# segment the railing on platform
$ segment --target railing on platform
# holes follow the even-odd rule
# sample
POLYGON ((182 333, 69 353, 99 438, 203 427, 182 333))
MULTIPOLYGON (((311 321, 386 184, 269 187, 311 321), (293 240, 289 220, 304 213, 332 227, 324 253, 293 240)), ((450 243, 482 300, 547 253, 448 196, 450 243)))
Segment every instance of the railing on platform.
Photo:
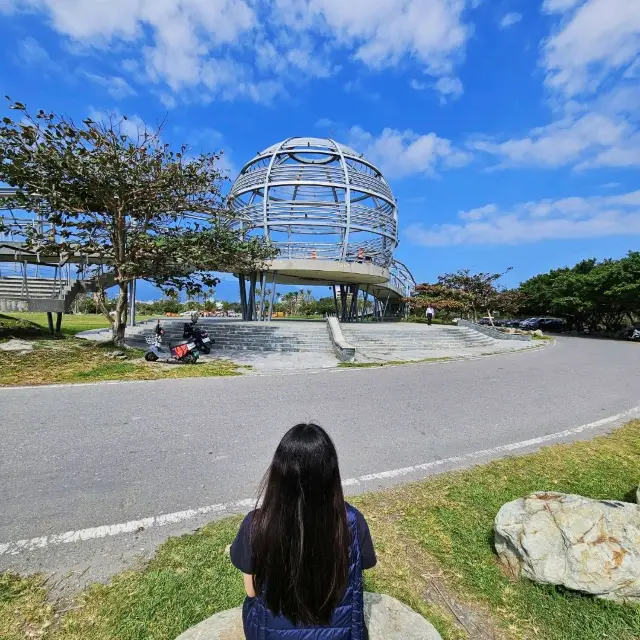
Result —
POLYGON ((395 288, 403 293, 408 298, 410 294, 415 287, 416 283, 410 271, 401 261, 393 260, 390 269, 390 282, 395 288))

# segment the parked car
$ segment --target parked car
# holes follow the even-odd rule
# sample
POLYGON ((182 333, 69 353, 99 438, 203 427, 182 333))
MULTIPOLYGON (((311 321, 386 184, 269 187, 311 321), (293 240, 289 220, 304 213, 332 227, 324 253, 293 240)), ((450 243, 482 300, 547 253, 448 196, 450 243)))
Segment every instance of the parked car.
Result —
POLYGON ((531 318, 521 321, 518 326, 522 329, 527 330, 533 330, 537 328, 537 324, 540 319, 541 318, 533 317, 535 318, 531 318))
POLYGON ((550 332, 563 332, 567 326, 563 319, 546 317, 540 318, 531 318, 520 323, 520 328, 527 330, 540 330, 550 332))
MULTIPOLYGON (((478 324, 483 325, 491 325, 491 319, 488 317, 484 317, 478 320, 478 324)), ((495 325, 495 321, 494 319, 494 323, 495 325)))
POLYGON ((501 323, 503 327, 512 328, 520 328, 521 322, 520 320, 516 320, 510 319, 512 320, 505 320, 501 323))
POLYGON ((565 320, 557 318, 542 318, 539 323, 538 328, 543 331, 550 332, 563 332, 566 328, 566 324, 565 320))

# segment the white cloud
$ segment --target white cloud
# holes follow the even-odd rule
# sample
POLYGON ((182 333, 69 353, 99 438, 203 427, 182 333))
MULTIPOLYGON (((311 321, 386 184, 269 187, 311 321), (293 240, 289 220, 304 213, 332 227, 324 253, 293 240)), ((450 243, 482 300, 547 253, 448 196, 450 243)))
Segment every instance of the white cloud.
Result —
POLYGON ((541 9, 552 15, 553 25, 551 35, 541 42, 539 63, 544 71, 544 81, 553 115, 551 123, 532 129, 526 134, 507 138, 478 136, 468 142, 469 149, 495 157, 499 162, 490 169, 520 166, 555 168, 567 166, 579 171, 599 167, 640 167, 640 123, 638 116, 640 89, 636 67, 640 68, 640 0, 545 0, 541 9))
POLYGON ((354 80, 347 81, 344 86, 344 92, 352 94, 357 94, 360 98, 364 98, 373 102, 377 102, 381 100, 382 96, 378 92, 369 90, 365 84, 358 77, 354 80))
POLYGON ((500 22, 500 28, 505 29, 521 21, 522 19, 522 14, 515 12, 510 12, 503 16, 500 22))
POLYGON ((435 83, 435 87, 440 95, 441 102, 445 103, 449 99, 457 99, 464 93, 464 89, 460 80, 455 77, 442 77, 435 83))
POLYGON ((31 66, 38 66, 41 68, 49 68, 57 66, 53 61, 44 47, 33 37, 27 36, 18 42, 16 54, 17 59, 23 64, 31 66))
POLYGON ((105 87, 109 95, 115 99, 121 99, 135 95, 136 95, 136 92, 123 77, 115 76, 104 76, 86 71, 81 74, 95 84, 105 87))
POLYGON ((271 99, 277 91, 271 79, 256 80, 249 69, 232 57, 238 47, 256 43, 257 16, 253 8, 244 0, 182 0, 178 3, 170 0, 115 0, 95 2, 80 0, 13 0, 15 5, 44 13, 54 29, 76 43, 110 54, 115 49, 126 54, 123 69, 133 75, 138 82, 143 83, 150 80, 163 86, 162 93, 178 94, 190 90, 199 99, 215 96, 230 98, 242 95, 258 101, 271 99), (250 41, 242 40, 249 35, 250 41))
POLYGON ((526 202, 504 210, 494 204, 458 214, 459 223, 434 225, 428 227, 421 225, 413 225, 405 230, 405 235, 416 244, 435 246, 482 244, 521 244, 548 240, 588 238, 621 235, 640 235, 640 190, 618 196, 600 197, 575 197, 556 200, 546 200, 526 202))
POLYGON ((495 204, 490 204, 482 207, 476 208, 465 212, 461 212, 458 214, 460 219, 465 220, 471 221, 480 220, 487 217, 492 214, 496 213, 499 210, 495 204))
POLYGON ((620 183, 618 182, 611 182, 607 183, 600 185, 600 188, 608 189, 611 188, 616 188, 620 186, 620 183))
POLYGON ((579 4, 580 4, 585 0, 544 0, 543 5, 543 10, 547 13, 561 13, 572 9, 579 4))
POLYGON ((315 29, 326 34, 338 45, 351 49, 355 57, 371 67, 378 68, 396 64, 403 56, 410 56, 421 63, 427 72, 436 76, 449 73, 462 54, 471 30, 461 19, 466 4, 466 0, 349 0, 276 0, 278 19, 290 29, 299 30, 315 29))
POLYGON ((319 128, 330 128, 335 126, 335 125, 334 121, 328 118, 320 118, 315 122, 314 127, 319 128))
POLYGON ((576 119, 569 117, 531 131, 527 137, 510 139, 503 142, 479 139, 468 143, 471 149, 496 156, 500 162, 497 168, 513 166, 535 166, 553 168, 570 165, 586 168, 585 161, 593 164, 590 166, 601 166, 598 158, 608 150, 627 143, 631 128, 626 122, 609 116, 591 112, 576 119))
POLYGON ((640 7, 637 0, 587 0, 575 12, 568 21, 562 23, 558 31, 543 43, 541 63, 546 73, 545 81, 547 86, 569 98, 581 94, 594 94, 610 73, 624 68, 634 61, 640 53, 640 7))
POLYGON ((421 174, 433 176, 441 169, 460 167, 470 162, 471 158, 469 154, 454 147, 450 140, 440 138, 434 133, 420 135, 410 130, 400 131, 387 128, 377 137, 355 125, 350 129, 347 144, 360 152, 383 171, 385 176, 399 178, 411 175, 421 174))
POLYGON ((84 0, 0 0, 0 13, 20 8, 43 14, 54 29, 74 43, 110 54, 115 50, 124 53, 125 59, 140 61, 129 71, 140 84, 150 81, 161 85, 158 93, 205 101, 214 97, 230 99, 240 96, 259 101, 268 101, 285 90, 285 83, 298 83, 307 78, 324 77, 335 73, 346 56, 356 59, 374 70, 396 65, 405 58, 417 61, 424 72, 436 77, 449 75, 464 56, 464 48, 472 28, 463 22, 463 13, 468 0, 283 0, 136 0, 89 1, 84 0))
POLYGON ((417 91, 424 91, 430 89, 435 89, 439 97, 441 104, 446 104, 449 99, 458 99, 464 92, 464 88, 461 81, 456 77, 445 76, 440 78, 434 83, 430 83, 422 81, 416 79, 412 79, 409 84, 411 88, 417 91))
POLYGON ((569 102, 564 105, 564 114, 545 126, 534 128, 526 135, 505 140, 478 137, 468 142, 469 148, 498 158, 498 164, 492 169, 519 166, 532 166, 550 168, 568 166, 581 170, 597 167, 640 167, 640 133, 636 107, 640 102, 640 86, 624 85, 604 94, 596 99, 584 102, 569 102))
POLYGON ((177 101, 174 96, 167 92, 160 92, 159 98, 162 104, 168 109, 174 109, 177 105, 177 101))

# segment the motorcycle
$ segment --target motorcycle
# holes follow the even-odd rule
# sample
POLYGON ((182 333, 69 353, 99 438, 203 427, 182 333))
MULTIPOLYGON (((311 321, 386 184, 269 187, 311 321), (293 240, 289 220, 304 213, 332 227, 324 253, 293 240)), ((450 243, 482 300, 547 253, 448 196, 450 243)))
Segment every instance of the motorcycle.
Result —
POLYGON ((172 347, 169 343, 169 356, 162 348, 164 331, 158 322, 155 330, 155 334, 144 336, 149 347, 144 356, 145 360, 149 362, 156 362, 161 359, 166 363, 175 364, 179 363, 190 364, 195 364, 199 357, 199 351, 197 350, 195 342, 189 341, 172 347))
POLYGON ((624 339, 631 341, 640 341, 640 329, 639 329, 632 327, 625 331, 623 335, 624 339))
POLYGON ((211 350, 211 346, 212 340, 209 336, 207 330, 202 330, 196 326, 195 321, 190 322, 192 323, 184 323, 183 328, 183 338, 192 341, 196 344, 197 349, 205 354, 209 354, 211 350))

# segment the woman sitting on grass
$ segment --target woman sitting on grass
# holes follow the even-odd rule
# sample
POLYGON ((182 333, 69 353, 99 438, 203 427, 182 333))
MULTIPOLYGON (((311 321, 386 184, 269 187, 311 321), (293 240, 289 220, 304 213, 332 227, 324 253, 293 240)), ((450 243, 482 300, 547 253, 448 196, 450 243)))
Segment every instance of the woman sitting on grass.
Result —
POLYGON ((261 507, 247 515, 231 548, 231 561, 244 575, 244 583, 247 594, 243 608, 244 630, 247 640, 366 640, 367 632, 364 621, 362 571, 376 565, 376 558, 368 526, 362 514, 344 500, 336 450, 332 440, 322 428, 313 424, 298 424, 286 433, 278 446, 263 485, 261 507))

